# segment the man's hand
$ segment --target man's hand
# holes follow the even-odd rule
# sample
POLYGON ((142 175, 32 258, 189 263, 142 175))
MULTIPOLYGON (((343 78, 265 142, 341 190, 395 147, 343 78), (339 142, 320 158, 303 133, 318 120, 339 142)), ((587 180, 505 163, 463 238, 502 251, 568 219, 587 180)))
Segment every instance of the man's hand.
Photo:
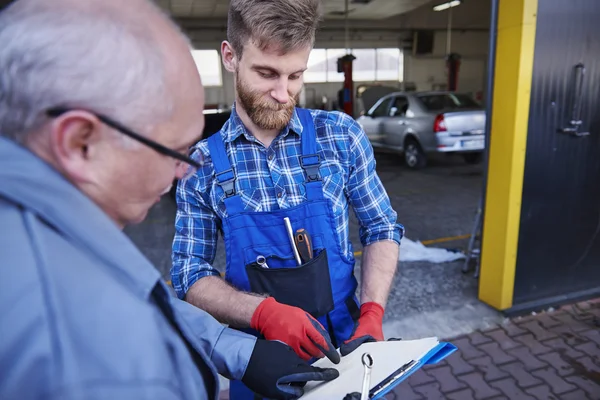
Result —
POLYGON ((270 399, 297 399, 305 393, 303 388, 308 381, 330 381, 339 377, 339 372, 333 368, 324 369, 310 366, 300 359, 290 347, 280 342, 263 340, 259 339, 256 343, 242 381, 246 386, 256 393, 270 399))
POLYGON ((366 342, 382 341, 384 338, 382 330, 382 323, 384 311, 383 307, 377 303, 373 302, 370 302, 362 304, 360 316, 355 326, 352 336, 340 346, 340 352, 343 357, 344 356, 348 355, 362 344, 366 342))
POLYGON ((351 392, 353 393, 349 393, 342 399, 345 400, 360 400, 361 398, 361 393, 357 392, 351 392))
POLYGON ((324 355, 336 364, 340 362, 340 356, 332 344, 329 335, 320 323, 302 309, 278 303, 274 298, 270 297, 260 303, 253 315, 251 321, 251 327, 257 330, 268 340, 279 340, 289 345, 302 359, 307 360, 314 357, 320 358, 324 355))

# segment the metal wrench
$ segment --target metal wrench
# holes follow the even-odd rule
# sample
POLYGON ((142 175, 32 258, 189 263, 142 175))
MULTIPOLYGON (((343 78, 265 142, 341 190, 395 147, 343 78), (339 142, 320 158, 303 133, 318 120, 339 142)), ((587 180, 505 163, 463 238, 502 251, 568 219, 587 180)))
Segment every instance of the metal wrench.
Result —
POLYGON ((266 257, 259 255, 256 260, 257 264, 258 264, 263 268, 269 269, 266 259, 266 257))
POLYGON ((373 359, 369 353, 364 353, 361 358, 364 369, 363 381, 361 395, 361 400, 369 400, 370 385, 371 377, 371 372, 373 364, 373 359))

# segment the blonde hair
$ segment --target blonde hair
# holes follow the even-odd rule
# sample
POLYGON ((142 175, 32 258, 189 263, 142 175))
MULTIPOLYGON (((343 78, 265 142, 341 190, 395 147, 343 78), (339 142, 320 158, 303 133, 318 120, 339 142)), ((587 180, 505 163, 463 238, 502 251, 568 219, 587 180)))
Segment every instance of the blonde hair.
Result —
POLYGON ((320 0, 231 0, 228 15, 227 37, 238 58, 242 56, 244 47, 250 39, 261 51, 270 48, 276 49, 284 55, 290 51, 314 45, 315 34, 322 15, 320 0))

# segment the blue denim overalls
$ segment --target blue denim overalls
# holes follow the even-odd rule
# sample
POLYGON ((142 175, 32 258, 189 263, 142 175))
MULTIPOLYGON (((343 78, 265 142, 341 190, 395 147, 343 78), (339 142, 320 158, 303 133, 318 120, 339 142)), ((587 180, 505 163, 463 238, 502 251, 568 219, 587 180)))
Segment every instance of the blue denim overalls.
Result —
MULTIPOLYGON (((330 334, 333 344, 337 347, 350 337, 359 313, 358 302, 355 295, 357 283, 353 273, 354 263, 346 261, 341 255, 342 251, 336 236, 335 221, 331 201, 324 196, 320 172, 320 157, 317 151, 316 132, 310 110, 295 108, 303 127, 301 138, 302 154, 296 162, 305 170, 306 201, 292 208, 263 212, 244 211, 244 205, 234 186, 235 175, 227 156, 225 145, 219 132, 208 139, 209 149, 213 162, 218 183, 225 196, 224 201, 228 216, 222 222, 227 263, 225 279, 239 290, 269 294, 282 303, 302 308, 318 319, 330 334), (299 266, 296 261, 284 221, 285 216, 289 218, 294 231, 303 228, 310 234, 313 244, 313 259, 299 266), (268 269, 256 263, 259 256, 265 257, 268 269)), ((254 399, 255 395, 239 381, 231 381, 230 396, 232 400, 254 399)), ((245 332, 257 335, 252 329, 245 332)))

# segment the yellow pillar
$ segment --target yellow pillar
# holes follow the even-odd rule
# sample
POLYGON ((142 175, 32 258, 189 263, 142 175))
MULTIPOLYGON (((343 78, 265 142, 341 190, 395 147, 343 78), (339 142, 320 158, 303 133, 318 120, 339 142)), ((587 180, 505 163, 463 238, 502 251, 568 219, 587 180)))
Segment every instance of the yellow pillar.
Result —
POLYGON ((497 309, 502 310, 512 306, 520 220, 523 179, 529 115, 531 85, 534 54, 537 4, 539 0, 499 0, 492 117, 491 124, 488 171, 479 291, 479 299, 497 309))

